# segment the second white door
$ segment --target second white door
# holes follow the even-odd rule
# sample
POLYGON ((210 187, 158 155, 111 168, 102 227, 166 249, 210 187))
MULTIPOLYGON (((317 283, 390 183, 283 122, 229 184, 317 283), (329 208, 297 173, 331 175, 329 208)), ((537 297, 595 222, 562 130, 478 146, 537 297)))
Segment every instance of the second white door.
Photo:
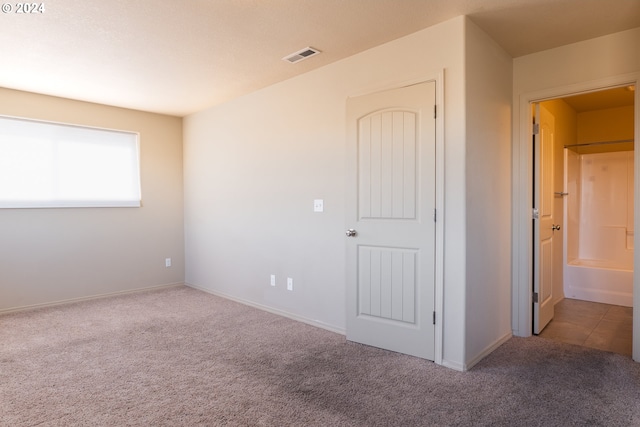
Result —
POLYGON ((536 246, 534 252, 534 260, 533 297, 534 301, 533 314, 533 333, 538 335, 554 316, 553 287, 553 273, 554 265, 553 244, 554 232, 559 230, 554 217, 554 200, 553 151, 555 132, 555 118, 546 108, 536 103, 535 122, 538 128, 534 135, 534 241, 536 246))

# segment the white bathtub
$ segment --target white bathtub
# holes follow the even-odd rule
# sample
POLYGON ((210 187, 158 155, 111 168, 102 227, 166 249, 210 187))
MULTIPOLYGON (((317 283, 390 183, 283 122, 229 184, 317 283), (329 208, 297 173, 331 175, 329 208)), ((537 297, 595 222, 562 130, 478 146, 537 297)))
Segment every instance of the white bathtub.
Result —
POLYGON ((610 265, 603 261, 575 259, 564 266, 564 289, 566 297, 629 307, 633 307, 633 270, 622 266, 610 265))

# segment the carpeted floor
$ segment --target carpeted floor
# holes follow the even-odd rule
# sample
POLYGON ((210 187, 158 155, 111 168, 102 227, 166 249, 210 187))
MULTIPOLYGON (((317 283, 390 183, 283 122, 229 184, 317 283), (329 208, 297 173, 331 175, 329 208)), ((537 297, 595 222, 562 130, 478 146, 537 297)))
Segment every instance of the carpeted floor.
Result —
POLYGON ((640 365, 625 356, 549 341, 539 337, 511 339, 470 371, 463 374, 423 360, 344 341, 345 337, 185 287, 176 287, 0 316, 0 426, 459 426, 640 426, 640 365))

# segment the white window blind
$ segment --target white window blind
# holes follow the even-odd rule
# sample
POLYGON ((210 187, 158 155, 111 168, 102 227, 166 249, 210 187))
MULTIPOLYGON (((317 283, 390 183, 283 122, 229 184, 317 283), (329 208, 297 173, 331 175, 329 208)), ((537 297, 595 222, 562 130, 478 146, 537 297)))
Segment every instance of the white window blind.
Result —
POLYGON ((6 117, 0 116, 0 208, 96 207, 139 207, 141 198, 140 185, 138 133, 117 131, 6 117))

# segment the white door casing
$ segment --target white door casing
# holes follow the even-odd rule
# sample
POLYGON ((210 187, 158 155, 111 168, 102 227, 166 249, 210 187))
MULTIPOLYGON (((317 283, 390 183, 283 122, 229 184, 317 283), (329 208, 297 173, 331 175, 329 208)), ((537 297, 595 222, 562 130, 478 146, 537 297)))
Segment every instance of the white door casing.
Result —
POLYGON ((544 107, 536 102, 535 107, 535 122, 537 129, 534 133, 534 234, 533 288, 534 295, 533 302, 533 334, 539 334, 554 316, 553 290, 553 269, 562 267, 553 265, 553 241, 554 233, 559 230, 554 221, 554 178, 553 151, 555 131, 554 116, 544 107))
POLYGON ((347 239, 347 339, 366 344, 428 359, 434 360, 435 327, 433 323, 435 270, 435 120, 434 116, 435 96, 435 81, 417 84, 347 99, 349 163, 357 172, 349 186, 347 201, 349 215, 347 226, 354 230, 347 239))

